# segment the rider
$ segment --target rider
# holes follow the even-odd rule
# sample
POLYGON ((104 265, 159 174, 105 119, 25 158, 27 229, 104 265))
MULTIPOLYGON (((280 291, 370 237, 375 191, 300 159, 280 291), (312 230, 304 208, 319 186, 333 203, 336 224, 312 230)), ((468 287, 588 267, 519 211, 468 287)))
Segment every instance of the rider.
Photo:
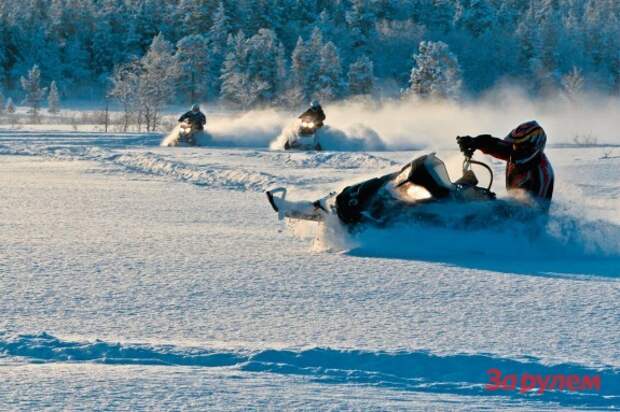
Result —
POLYGON ((479 150, 494 157, 508 162, 506 172, 506 185, 508 190, 519 189, 524 190, 547 208, 552 198, 554 182, 554 173, 551 165, 545 154, 543 153, 547 139, 545 131, 535 120, 520 125, 515 129, 504 139, 495 138, 487 134, 475 137, 467 136, 457 137, 457 141, 462 151, 467 155, 471 156, 475 150, 479 150))
POLYGON ((301 119, 309 117, 316 124, 317 128, 322 127, 325 120, 326 116, 318 100, 313 100, 311 103, 309 108, 303 113, 298 117, 301 119))
POLYGON ((187 112, 180 117, 178 121, 181 122, 187 121, 192 127, 192 130, 196 130, 200 131, 204 130, 204 126, 206 125, 206 116, 201 112, 198 104, 193 104, 191 110, 187 112))

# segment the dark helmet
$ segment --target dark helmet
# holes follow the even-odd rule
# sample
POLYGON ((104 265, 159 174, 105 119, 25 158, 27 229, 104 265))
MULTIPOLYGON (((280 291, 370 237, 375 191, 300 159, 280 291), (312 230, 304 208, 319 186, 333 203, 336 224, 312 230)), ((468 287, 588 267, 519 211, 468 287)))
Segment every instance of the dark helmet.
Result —
POLYGON ((314 109, 319 108, 321 106, 319 101, 318 100, 314 100, 310 103, 310 107, 314 109))
POLYGON ((535 121, 531 121, 522 124, 510 132, 510 134, 504 140, 513 144, 515 153, 514 160, 517 163, 526 163, 532 159, 544 150, 546 144, 547 138, 546 134, 542 127, 535 121))
POLYGON ((193 104, 191 108, 191 111, 196 112, 200 110, 200 108, 198 104, 193 104))

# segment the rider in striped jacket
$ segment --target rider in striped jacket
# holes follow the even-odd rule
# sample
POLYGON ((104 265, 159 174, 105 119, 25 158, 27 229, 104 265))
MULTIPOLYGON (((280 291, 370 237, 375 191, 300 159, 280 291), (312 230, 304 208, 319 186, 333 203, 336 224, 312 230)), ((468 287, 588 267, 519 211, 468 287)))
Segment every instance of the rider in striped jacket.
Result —
POLYGON ((476 137, 466 136, 458 137, 457 140, 462 151, 469 153, 479 150, 494 157, 507 161, 506 178, 506 186, 508 190, 519 189, 524 190, 542 205, 548 207, 552 198, 554 182, 554 174, 551 164, 543 151, 547 140, 546 133, 536 121, 531 121, 520 125, 515 129, 504 139, 495 138, 490 135, 480 135, 476 137))

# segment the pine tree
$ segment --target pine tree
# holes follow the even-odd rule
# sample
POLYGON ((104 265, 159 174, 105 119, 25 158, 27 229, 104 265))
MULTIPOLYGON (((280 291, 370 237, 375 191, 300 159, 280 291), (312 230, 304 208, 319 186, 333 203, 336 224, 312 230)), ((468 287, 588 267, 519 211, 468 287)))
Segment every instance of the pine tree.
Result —
POLYGON ((221 86, 220 75, 226 54, 226 49, 228 36, 230 29, 229 23, 224 4, 221 0, 213 17, 213 24, 208 34, 209 50, 210 57, 208 82, 211 95, 215 96, 219 95, 221 86))
POLYGON ((240 31, 235 35, 229 35, 227 45, 228 53, 223 63, 220 78, 222 83, 220 97, 223 102, 230 105, 240 107, 248 107, 248 80, 246 72, 247 62, 247 56, 246 39, 244 33, 240 31))
POLYGON ((60 98, 56 83, 56 81, 52 81, 51 83, 47 101, 48 101, 48 112, 52 114, 56 114, 60 112, 60 98))
POLYGON ((457 0, 456 6, 456 10, 454 18, 455 26, 466 31, 475 37, 479 37, 493 25, 495 16, 495 12, 487 0, 457 0))
POLYGON ((302 38, 299 37, 291 56, 292 63, 291 64, 291 84, 288 89, 295 89, 295 93, 293 95, 300 98, 300 100, 307 100, 309 94, 308 91, 308 79, 311 77, 308 72, 315 66, 311 66, 311 57, 309 53, 308 48, 302 38))
POLYGON ((362 56, 356 61, 350 65, 347 77, 348 77, 349 94, 353 96, 360 95, 367 95, 371 94, 374 87, 374 76, 373 72, 374 70, 372 61, 366 56, 362 56))
POLYGON ((20 81, 25 95, 24 103, 30 108, 31 120, 35 123, 40 123, 39 110, 42 102, 48 89, 41 87, 41 72, 38 65, 34 65, 28 73, 27 78, 21 77, 20 81))
POLYGON ((199 34, 197 35, 189 35, 182 38, 177 44, 177 49, 176 56, 180 69, 181 88, 185 90, 188 94, 189 101, 194 104, 200 99, 206 97, 208 85, 207 78, 209 64, 208 45, 208 39, 199 34))
POLYGON ((337 48, 332 42, 328 42, 322 49, 320 55, 319 75, 318 84, 316 95, 321 101, 330 101, 340 97, 342 86, 342 68, 337 48))
POLYGON ((277 61, 283 57, 281 51, 283 48, 276 35, 272 30, 264 29, 260 29, 257 34, 251 37, 247 43, 247 75, 249 91, 249 98, 248 105, 252 105, 256 103, 268 103, 277 97, 277 93, 283 80, 280 76, 283 63, 277 61))
POLYGON ((459 96, 462 82, 461 77, 461 70, 456 56, 450 52, 448 45, 442 42, 423 41, 420 43, 418 53, 413 56, 415 65, 411 72, 410 85, 410 92, 421 97, 446 98, 455 98, 459 96))
POLYGON ((370 43, 374 33, 374 26, 376 21, 376 17, 372 12, 368 0, 351 0, 350 10, 346 14, 346 19, 350 33, 351 43, 353 50, 359 54, 368 54, 370 47, 370 43))
POLYGON ((1 89, 0 92, 0 114, 4 114, 3 113, 5 109, 4 102, 4 94, 3 96, 1 89))

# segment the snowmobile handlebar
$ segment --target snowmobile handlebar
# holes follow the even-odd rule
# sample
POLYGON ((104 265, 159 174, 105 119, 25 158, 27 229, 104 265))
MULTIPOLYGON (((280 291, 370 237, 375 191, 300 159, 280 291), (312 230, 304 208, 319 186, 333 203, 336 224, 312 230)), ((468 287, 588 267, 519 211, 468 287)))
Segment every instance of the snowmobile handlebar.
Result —
POLYGON ((486 164, 482 162, 478 161, 472 159, 473 151, 470 155, 469 151, 468 153, 464 153, 465 157, 463 164, 463 172, 464 174, 471 169, 472 164, 480 166, 486 169, 489 173, 490 179, 487 189, 490 191, 493 184, 494 178, 494 174, 491 168, 486 164))

